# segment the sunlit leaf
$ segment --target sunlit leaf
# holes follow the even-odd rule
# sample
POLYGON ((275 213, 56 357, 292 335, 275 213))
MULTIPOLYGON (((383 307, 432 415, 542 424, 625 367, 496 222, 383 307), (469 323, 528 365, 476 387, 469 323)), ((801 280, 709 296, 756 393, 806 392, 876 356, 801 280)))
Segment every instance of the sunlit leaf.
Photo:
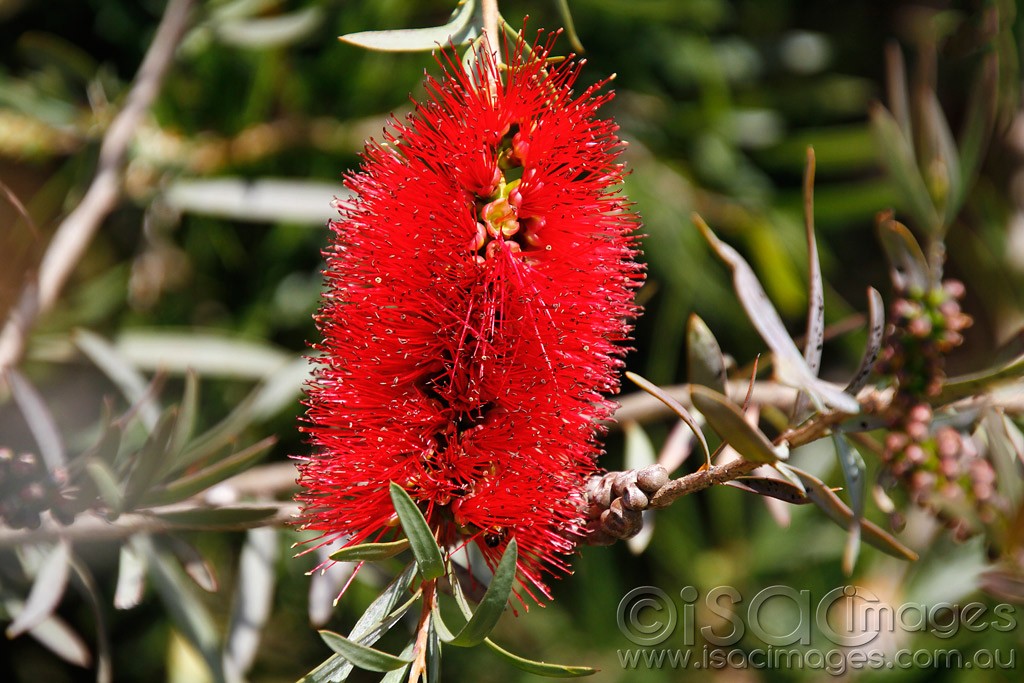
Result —
MULTIPOLYGON (((380 683, 407 683, 409 676, 409 669, 411 665, 406 665, 387 673, 380 679, 380 683)), ((411 658, 416 644, 410 641, 399 655, 400 658, 411 658)))
MULTIPOLYGON (((364 645, 372 645, 405 613, 400 609, 396 610, 402 597, 406 595, 416 572, 416 563, 411 563, 368 607, 352 629, 349 635, 350 640, 359 642, 364 645)), ((336 683, 346 680, 353 670, 353 664, 340 655, 334 654, 301 679, 300 683, 336 683)), ((411 606, 411 601, 406 604, 411 606)))
POLYGON ((217 25, 216 34, 225 44, 252 49, 267 50, 292 45, 307 38, 320 27, 324 19, 324 13, 320 7, 310 6, 295 11, 274 16, 226 21, 217 25))
POLYGON ((388 672, 404 666, 412 662, 412 658, 403 658, 360 644, 341 635, 327 630, 320 630, 320 634, 325 643, 335 652, 359 668, 370 671, 381 672, 388 672))
POLYGON ((147 566, 144 555, 137 550, 133 543, 129 542, 121 545, 119 553, 119 559, 117 579, 113 603, 115 608, 121 610, 135 608, 142 600, 147 566))
POLYGON ((496 569, 484 596, 466 625, 450 640, 450 644, 461 647, 472 647, 479 644, 490 634, 505 610, 516 574, 518 551, 517 543, 513 537, 509 542, 496 569))
POLYGON ((735 249, 719 240, 699 215, 692 218, 717 255, 732 269, 735 290, 750 320, 774 355, 776 375, 780 381, 809 393, 814 400, 838 410, 849 413, 859 413, 859 405, 856 400, 836 387, 816 377, 787 332, 779 316, 753 271, 735 249))
POLYGON ((477 26, 480 22, 472 21, 477 9, 477 0, 462 0, 451 21, 444 25, 432 28, 367 31, 349 34, 339 37, 342 41, 368 49, 382 51, 429 51, 439 47, 446 47, 450 44, 463 45, 475 39, 479 34, 477 26))
MULTIPOLYGON (((56 615, 51 615, 34 627, 28 630, 28 634, 53 653, 68 663, 85 668, 90 667, 92 659, 88 647, 80 636, 62 619, 56 615)), ((20 613, 24 608, 24 604, 15 600, 5 600, 4 604, 6 611, 12 614, 20 613)))
POLYGON ((39 625, 51 616, 64 595, 69 575, 71 547, 67 541, 59 540, 42 561, 26 601, 22 609, 8 626, 6 632, 7 638, 14 638, 39 625))
POLYGON ((951 378, 946 381, 936 401, 943 403, 986 391, 1002 383, 1019 379, 1024 377, 1024 353, 1008 362, 997 367, 966 375, 951 378))
POLYGON ((244 676, 252 666, 257 654, 263 630, 271 613, 277 573, 275 565, 278 557, 278 531, 272 528, 249 529, 240 555, 238 573, 231 616, 225 646, 225 666, 230 667, 233 674, 244 676))
MULTIPOLYGON (((825 334, 824 301, 824 293, 820 263, 814 227, 813 192, 815 173, 815 156, 812 147, 808 147, 806 167, 804 179, 804 213, 805 231, 808 253, 808 308, 806 341, 803 355, 809 369, 816 377, 820 368, 825 334)), ((801 391, 794 407, 794 416, 799 421, 806 409, 807 395, 801 391)))
POLYGON ((422 513, 405 490, 393 481, 390 485, 390 495, 403 529, 410 542, 411 548, 421 574, 425 580, 436 579, 444 574, 444 563, 440 548, 422 513))
POLYGON ((488 638, 483 641, 490 650, 498 655, 501 660, 523 671, 540 676, 555 678, 568 678, 588 676, 597 673, 597 669, 583 666, 571 666, 530 660, 513 654, 498 645, 488 638))
POLYGON ((410 547, 409 539, 401 539, 397 541, 381 543, 366 543, 342 548, 332 553, 329 559, 339 562, 372 561, 378 561, 391 558, 406 550, 410 547))
POLYGON ((739 408, 726 397, 706 387, 697 385, 691 387, 691 396, 695 408, 701 412, 712 427, 724 441, 734 448, 743 458, 751 462, 772 463, 787 456, 786 452, 773 446, 770 440, 758 429, 747 422, 739 408))

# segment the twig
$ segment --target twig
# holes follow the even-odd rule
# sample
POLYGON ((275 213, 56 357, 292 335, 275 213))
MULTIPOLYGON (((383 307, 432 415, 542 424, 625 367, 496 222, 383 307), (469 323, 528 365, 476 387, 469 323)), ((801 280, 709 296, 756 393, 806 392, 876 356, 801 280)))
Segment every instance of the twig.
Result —
MULTIPOLYGON (((50 541, 62 538, 71 541, 83 541, 94 542, 124 539, 138 533, 160 533, 191 530, 188 526, 172 523, 155 515, 142 512, 122 514, 113 522, 91 513, 82 514, 70 525, 65 527, 45 518, 42 526, 37 529, 16 530, 0 527, 0 548, 17 546, 26 543, 50 541)), ((204 530, 232 531, 269 526, 283 526, 295 521, 299 508, 295 502, 268 502, 257 505, 262 508, 274 506, 278 508, 273 516, 218 525, 202 525, 204 530)), ((174 510, 181 511, 180 505, 174 510)))
POLYGON ((413 650, 414 661, 410 667, 408 683, 416 683, 421 680, 427 680, 427 656, 430 621, 436 597, 436 579, 432 579, 423 583, 423 604, 420 618, 416 633, 416 638, 413 650))
POLYGON ((61 289, 81 258, 103 220, 114 208, 121 192, 121 175, 128 150, 139 124, 158 93, 185 28, 193 0, 170 0, 123 107, 106 132, 100 150, 97 172, 79 205, 66 217, 57 229, 42 259, 38 277, 26 285, 0 336, 0 370, 13 365, 21 357, 29 334, 38 316, 52 308, 61 289))
POLYGON ((649 504, 649 509, 659 509, 667 507, 680 497, 703 490, 715 485, 727 482, 748 474, 763 464, 738 459, 721 466, 712 466, 670 481, 655 494, 649 504))

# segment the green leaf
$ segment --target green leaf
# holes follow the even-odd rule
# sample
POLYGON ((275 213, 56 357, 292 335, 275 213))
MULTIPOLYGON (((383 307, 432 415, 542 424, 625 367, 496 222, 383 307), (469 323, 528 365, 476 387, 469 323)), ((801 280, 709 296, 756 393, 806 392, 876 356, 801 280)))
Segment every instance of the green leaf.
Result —
POLYGON ((706 387, 698 386, 691 386, 691 396, 694 407, 702 413, 708 422, 724 441, 734 448, 743 458, 751 462, 770 463, 786 458, 786 453, 774 447, 769 439, 758 429, 748 423, 739 408, 726 397, 706 387))
POLYGON ((324 18, 323 10, 319 7, 311 6, 292 12, 278 15, 251 19, 242 19, 226 21, 216 26, 217 36, 224 44, 257 50, 267 50, 290 46, 306 38, 320 27, 324 18))
MULTIPOLYGON (((409 669, 410 665, 406 665, 402 667, 389 672, 382 677, 380 683, 406 683, 408 679, 409 669)), ((400 654, 399 658, 411 658, 414 650, 415 643, 409 642, 400 654)))
POLYGON ((194 583, 205 591, 213 593, 218 590, 219 584, 212 564, 201 554, 197 548, 178 536, 170 534, 153 537, 153 541, 161 551, 165 551, 173 555, 185 572, 194 583))
POLYGON ((944 403, 978 393, 982 393, 998 384, 1019 379, 1024 376, 1024 353, 1003 365, 966 375, 951 378, 946 381, 939 396, 935 399, 936 403, 944 403))
POLYGON ((906 226, 893 219, 891 211, 880 215, 878 219, 878 230, 882 246, 894 271, 894 283, 897 287, 922 293, 931 290, 934 279, 930 271, 927 260, 919 244, 906 226))
POLYGON ((449 642, 453 645, 461 647, 473 647, 482 642, 496 626, 507 605, 516 573, 518 553, 517 541, 513 538, 509 542, 495 571, 492 579, 481 601, 469 621, 449 642))
POLYGON ((568 4, 568 0, 556 0, 561 20, 566 33, 566 36, 572 49, 578 53, 581 53, 585 51, 576 31, 570 9, 568 4))
MULTIPOLYGON (((194 430, 198 407, 198 377, 195 371, 190 370, 185 373, 184 389, 182 399, 168 445, 169 463, 173 463, 184 450, 194 430)), ((173 465, 162 468, 162 472, 169 472, 173 465)))
POLYGON ((331 554, 329 559, 340 562, 371 561, 378 561, 392 558, 410 547, 409 539, 401 539, 397 541, 381 543, 367 543, 343 548, 331 554))
POLYGON ((589 667, 563 665, 529 660, 511 653, 501 647, 489 639, 485 639, 484 643, 505 662, 521 670, 537 675, 554 678, 568 678, 588 676, 597 673, 597 670, 589 667))
POLYGON ((236 453, 193 473, 180 478, 152 491, 144 497, 144 502, 151 506, 163 505, 180 501, 190 497, 252 466, 276 441, 276 437, 268 437, 236 453))
POLYGON ((690 384, 696 384, 706 386, 723 394, 727 394, 727 376, 724 358, 720 347, 712 332, 701 318, 695 314, 691 314, 687 327, 687 344, 688 378, 690 384))
MULTIPOLYGON (((353 627, 348 638, 364 645, 372 645, 399 619, 414 601, 410 600, 401 608, 395 609, 403 595, 408 591, 416 571, 416 563, 410 563, 403 571, 369 606, 353 627)), ((353 669, 353 664, 340 655, 334 654, 301 679, 299 683, 338 683, 347 679, 353 669)))
POLYGON ((106 463, 96 458, 90 458, 86 461, 85 469, 95 485, 104 503, 108 506, 115 517, 121 514, 124 510, 124 497, 119 483, 106 463))
POLYGON ((6 630, 7 638, 14 638, 38 626, 52 615, 64 594, 67 584, 70 569, 71 549, 67 541, 59 540, 42 561, 24 606, 6 630))
POLYGON ((408 539, 421 575, 424 580, 436 579, 444 574, 444 562, 441 551, 422 513, 406 491, 393 481, 390 485, 390 495, 397 514, 408 539))
POLYGON ((917 165, 916 157, 911 143, 903 134, 897 122, 885 107, 877 103, 871 108, 870 115, 872 127, 880 155, 892 179, 898 187, 908 209, 922 229, 934 235, 938 233, 941 222, 925 182, 917 165))
MULTIPOLYGON (((808 496, 827 516, 844 529, 849 529, 855 518, 854 514, 832 490, 814 476, 790 465, 788 469, 799 476, 807 491, 808 496)), ((892 536, 867 519, 861 521, 862 536, 866 542, 888 554, 901 559, 916 561, 919 556, 892 536)))
POLYGON ((230 529, 253 526, 257 522, 270 518, 279 513, 279 507, 270 505, 248 504, 240 504, 235 506, 213 507, 194 507, 178 510, 153 509, 149 513, 174 526, 190 529, 230 529))
POLYGON ((844 412, 855 414, 859 412, 859 405, 855 399, 829 383, 818 378, 812 371, 786 330, 779 315, 750 266, 735 249, 720 240, 700 217, 695 215, 693 220, 716 254, 732 269, 734 289, 748 317, 768 347, 772 350, 777 377, 782 382, 807 392, 815 401, 844 412))
POLYGON ((134 510, 138 504, 150 490, 160 470, 168 457, 168 448, 177 418, 177 409, 171 408, 162 415, 143 446, 135 455, 125 485, 124 510, 134 510))
POLYGON ((694 433, 701 445, 706 461, 710 461, 711 455, 707 442, 696 420, 683 405, 663 390, 644 378, 634 373, 626 371, 625 375, 644 391, 658 399, 675 413, 694 433))
POLYGON ((944 180, 946 184, 943 200, 943 214, 941 227, 943 231, 949 226, 959 211, 964 197, 965 187, 958 150, 947 120, 942 110, 935 92, 930 89, 924 97, 923 120, 925 130, 929 133, 935 146, 934 154, 946 176, 944 180))
POLYGON ((374 31, 366 31, 340 36, 340 40, 363 48, 380 51, 429 51, 439 47, 444 48, 450 44, 463 45, 475 39, 479 34, 477 26, 483 22, 472 21, 477 10, 477 0, 462 0, 451 20, 445 25, 430 28, 374 31))
POLYGON ((319 630, 320 634, 325 643, 335 652, 360 669, 377 672, 388 672, 399 668, 411 663, 413 659, 398 657, 390 654, 355 642, 339 634, 326 630, 319 630))

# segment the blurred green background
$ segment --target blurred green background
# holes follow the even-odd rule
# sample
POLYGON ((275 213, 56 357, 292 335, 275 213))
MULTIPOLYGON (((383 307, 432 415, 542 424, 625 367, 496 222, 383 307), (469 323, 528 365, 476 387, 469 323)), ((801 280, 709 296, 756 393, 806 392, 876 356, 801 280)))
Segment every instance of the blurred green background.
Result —
MULTIPOLYGON (((1020 329, 1024 307, 1024 178, 1017 62, 1024 21, 1013 2, 848 2, 783 0, 573 0, 569 2, 587 62, 583 82, 615 76, 616 97, 604 112, 619 121, 631 171, 625 190, 643 218, 648 279, 629 368, 660 384, 685 381, 685 321, 692 311, 702 316, 740 368, 764 348, 734 297, 727 272, 705 245, 688 217, 696 210, 750 261, 794 334, 801 334, 807 302, 801 187, 806 147, 813 144, 817 155, 816 224, 826 285, 826 321, 837 324, 866 308, 866 286, 892 291, 873 227, 876 212, 893 206, 901 218, 904 200, 884 172, 867 117, 872 101, 886 99, 886 45, 901 46, 912 82, 932 82, 955 132, 962 121, 983 56, 996 53, 1000 70, 995 132, 962 213, 949 232, 947 273, 967 283, 966 309, 976 320, 950 370, 978 369, 1020 329)), ((338 35, 365 30, 440 25, 452 11, 451 0, 225 0, 202 2, 154 107, 131 150, 123 201, 106 221, 55 310, 39 323, 26 365, 71 439, 99 418, 103 396, 117 394, 64 341, 69 330, 82 326, 117 341, 147 373, 166 361, 173 365, 164 392, 181 393, 181 367, 199 362, 177 334, 203 345, 201 422, 214 424, 259 381, 303 353, 312 339, 331 198, 342 192, 341 173, 356 166, 364 138, 380 134, 389 113, 403 114, 422 89, 423 71, 439 71, 429 54, 372 53, 336 41, 338 35), (229 339, 223 352, 207 341, 229 339)), ((910 524, 906 538, 924 557, 911 567, 866 548, 852 579, 839 570, 844 534, 814 509, 794 509, 789 527, 780 526, 756 497, 725 487, 689 497, 658 513, 651 546, 637 557, 624 545, 581 549, 574 575, 555 582, 552 604, 501 622, 497 641, 530 658, 597 666, 595 681, 820 680, 822 670, 624 670, 616 651, 633 647, 616 626, 616 605, 631 588, 652 584, 665 590, 682 610, 681 588, 732 585, 747 598, 774 584, 810 590, 815 602, 835 587, 856 582, 898 602, 986 601, 971 591, 984 555, 978 543, 955 544, 910 524)), ((0 0, 0 178, 25 204, 44 235, 80 200, 96 166, 99 140, 128 88, 164 7, 159 0, 0 0)), ((114 680, 202 680, 154 595, 133 611, 110 607, 116 573, 115 545, 79 548, 98 578, 114 645, 114 680)), ((294 681, 330 654, 307 619, 310 558, 292 559, 293 531, 280 532, 274 604, 250 680, 294 681)), ((0 640, 0 679, 23 681, 92 681, 94 673, 63 664, 30 639, 0 640)), ((219 623, 226 621, 243 534, 196 534, 189 539, 213 561, 222 590, 201 596, 219 623)), ((8 204, 0 201, 0 228, 11 265, 0 279, 6 310, 24 267, 38 257, 42 245, 8 204)), ((442 664, 446 681, 539 681, 495 662, 486 651, 449 649, 442 664)), ((277 435, 269 462, 305 452, 297 429, 299 377, 281 410, 250 428, 253 438, 277 435)), ((327 627, 346 633, 385 579, 367 568, 333 613, 327 627)), ((855 366, 866 336, 857 326, 826 345, 824 376, 845 382, 855 366)), ((928 635, 908 641, 913 647, 1020 648, 1023 629, 1007 632, 962 633, 948 642, 928 635)), ((554 0, 503 0, 501 10, 512 24, 529 14, 528 31, 563 25, 554 0)), ((1017 680, 1011 671, 941 671, 926 669, 884 672, 889 680, 1017 680)), ((95 636, 88 604, 71 592, 58 612, 91 642, 95 636)), ((809 448, 794 457, 830 482, 839 481, 832 454, 809 448)), ((602 466, 623 467, 623 436, 613 431, 602 466)), ((17 443, 14 417, 0 411, 0 431, 17 443)), ((644 425, 659 449, 671 424, 644 425)), ((697 626, 720 623, 698 609, 697 626)), ((662 647, 683 647, 677 634, 662 647)))

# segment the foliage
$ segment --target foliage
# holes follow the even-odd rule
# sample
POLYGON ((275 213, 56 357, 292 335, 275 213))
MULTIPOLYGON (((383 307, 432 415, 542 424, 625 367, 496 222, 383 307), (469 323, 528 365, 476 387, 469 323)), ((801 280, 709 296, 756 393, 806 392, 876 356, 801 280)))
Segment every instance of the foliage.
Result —
MULTIPOLYGON (((0 609, 8 623, 0 658, 4 680, 297 680, 406 680, 410 673, 480 681, 535 680, 534 674, 632 680, 615 653, 629 645, 614 624, 618 598, 636 585, 749 588, 784 582, 819 594, 842 582, 888 588, 892 602, 1024 601, 1022 382, 1024 269, 1020 261, 1020 153, 1006 132, 1020 123, 1018 53, 1023 21, 1009 0, 956 4, 697 1, 504 0, 500 27, 566 27, 563 50, 586 51, 579 89, 616 73, 616 98, 608 107, 629 143, 627 194, 643 218, 648 278, 628 376, 641 390, 622 395, 600 474, 587 483, 589 543, 574 561, 575 574, 555 584, 551 605, 506 619, 519 547, 511 541, 491 577, 471 577, 398 486, 390 492, 402 533, 391 542, 294 554, 295 469, 288 457, 306 449, 295 427, 318 295, 325 222, 365 139, 379 135, 388 112, 403 113, 438 42, 463 55, 491 19, 482 0, 381 1, 247 0, 61 3, 60 9, 29 0, 0 4, 0 244, 6 260, 0 274, 0 609)), ((987 633, 986 646, 1020 647, 1020 633, 987 633)), ((645 680, 677 680, 679 671, 645 670, 645 680)), ((761 678, 809 678, 814 672, 768 671, 761 678)), ((948 644, 979 647, 980 634, 962 634, 948 644)))

